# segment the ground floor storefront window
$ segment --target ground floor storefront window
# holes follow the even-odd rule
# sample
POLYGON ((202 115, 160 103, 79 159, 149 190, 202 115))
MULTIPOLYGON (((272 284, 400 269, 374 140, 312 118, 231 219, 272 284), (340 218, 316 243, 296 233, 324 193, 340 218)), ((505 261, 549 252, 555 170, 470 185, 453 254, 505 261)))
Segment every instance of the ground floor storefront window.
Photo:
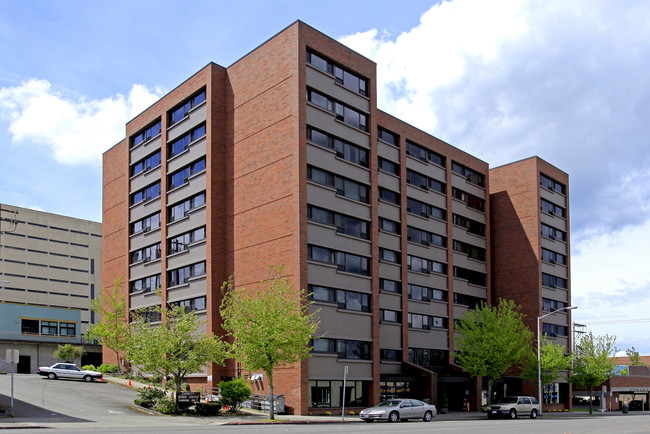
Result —
POLYGON ((380 400, 383 401, 391 399, 407 397, 411 396, 411 382, 406 381, 382 381, 380 384, 380 400))
MULTIPOLYGON (((331 380, 309 380, 309 401, 312 408, 319 408, 342 407, 343 399, 343 381, 331 380)), ((345 407, 363 407, 367 406, 368 398, 368 394, 367 390, 370 383, 361 381, 346 381, 345 392, 345 407)))

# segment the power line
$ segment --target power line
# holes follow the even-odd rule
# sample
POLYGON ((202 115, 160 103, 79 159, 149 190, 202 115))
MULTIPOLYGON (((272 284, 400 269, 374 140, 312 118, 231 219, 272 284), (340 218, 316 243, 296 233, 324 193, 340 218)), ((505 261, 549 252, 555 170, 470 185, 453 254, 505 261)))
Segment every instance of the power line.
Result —
POLYGON ((620 324, 637 323, 650 322, 650 318, 641 318, 639 319, 631 319, 611 320, 603 321, 581 322, 586 325, 593 325, 616 324, 620 324))

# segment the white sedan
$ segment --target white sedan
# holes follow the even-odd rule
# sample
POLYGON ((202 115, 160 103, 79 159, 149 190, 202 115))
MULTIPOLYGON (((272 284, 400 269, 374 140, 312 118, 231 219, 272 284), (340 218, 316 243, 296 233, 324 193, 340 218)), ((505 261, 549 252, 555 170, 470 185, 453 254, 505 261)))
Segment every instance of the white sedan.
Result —
POLYGON ((375 420, 387 420, 391 422, 396 422, 400 420, 415 419, 421 419, 428 422, 437 415, 436 406, 414 399, 392 399, 381 403, 374 407, 362 410, 359 415, 362 420, 366 422, 372 422, 375 420))
POLYGON ((58 363, 48 367, 39 367, 38 372, 39 375, 46 376, 50 379, 65 378, 83 380, 87 382, 90 382, 96 379, 102 379, 102 373, 94 371, 82 370, 75 365, 70 363, 58 363))

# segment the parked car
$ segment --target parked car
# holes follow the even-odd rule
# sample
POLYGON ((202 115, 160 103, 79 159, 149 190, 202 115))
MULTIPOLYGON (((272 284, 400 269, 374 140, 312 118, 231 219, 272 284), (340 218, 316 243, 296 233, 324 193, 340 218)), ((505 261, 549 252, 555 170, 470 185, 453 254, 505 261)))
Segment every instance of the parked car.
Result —
POLYGON ((500 416, 506 416, 515 419, 519 415, 529 415, 532 420, 538 416, 538 402, 536 398, 528 396, 507 396, 500 399, 498 402, 487 407, 487 412, 488 418, 494 418, 500 416))
POLYGON ((93 381, 96 379, 102 379, 102 373, 94 371, 83 370, 73 364, 67 363, 58 363, 48 367, 39 367, 37 373, 42 376, 46 376, 51 380, 59 378, 66 378, 83 380, 87 382, 93 381))
POLYGON ((392 399, 383 402, 374 407, 365 409, 360 412, 360 418, 366 422, 372 422, 376 420, 387 420, 391 422, 396 422, 400 420, 417 419, 421 419, 427 422, 431 421, 437 414, 436 407, 419 400, 411 399, 392 399))
MULTIPOLYGON (((644 410, 644 401, 640 400, 633 400, 629 402, 629 410, 644 410)), ((647 404, 645 407, 647 408, 647 404)))

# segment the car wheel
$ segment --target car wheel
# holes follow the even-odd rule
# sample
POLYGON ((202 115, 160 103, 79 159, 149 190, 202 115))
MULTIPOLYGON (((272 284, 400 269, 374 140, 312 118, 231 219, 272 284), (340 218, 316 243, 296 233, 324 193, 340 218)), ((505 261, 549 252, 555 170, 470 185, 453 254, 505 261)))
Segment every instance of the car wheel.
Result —
POLYGON ((87 375, 83 377, 83 380, 86 382, 92 382, 93 380, 93 378, 89 375, 87 375))
POLYGON ((432 414, 430 411, 426 411, 428 412, 425 412, 423 419, 425 422, 429 422, 433 419, 432 414))
POLYGON ((395 411, 394 411, 389 414, 389 421, 392 422, 398 422, 399 420, 399 414, 395 411))
POLYGON ((532 419, 536 419, 538 415, 536 409, 533 409, 530 414, 530 418, 532 419))
POLYGON ((515 409, 511 409, 509 414, 511 419, 516 419, 517 417, 517 413, 515 409))
POLYGON ((57 378, 56 374, 52 373, 49 373, 47 377, 49 378, 47 379, 53 380, 57 378))

